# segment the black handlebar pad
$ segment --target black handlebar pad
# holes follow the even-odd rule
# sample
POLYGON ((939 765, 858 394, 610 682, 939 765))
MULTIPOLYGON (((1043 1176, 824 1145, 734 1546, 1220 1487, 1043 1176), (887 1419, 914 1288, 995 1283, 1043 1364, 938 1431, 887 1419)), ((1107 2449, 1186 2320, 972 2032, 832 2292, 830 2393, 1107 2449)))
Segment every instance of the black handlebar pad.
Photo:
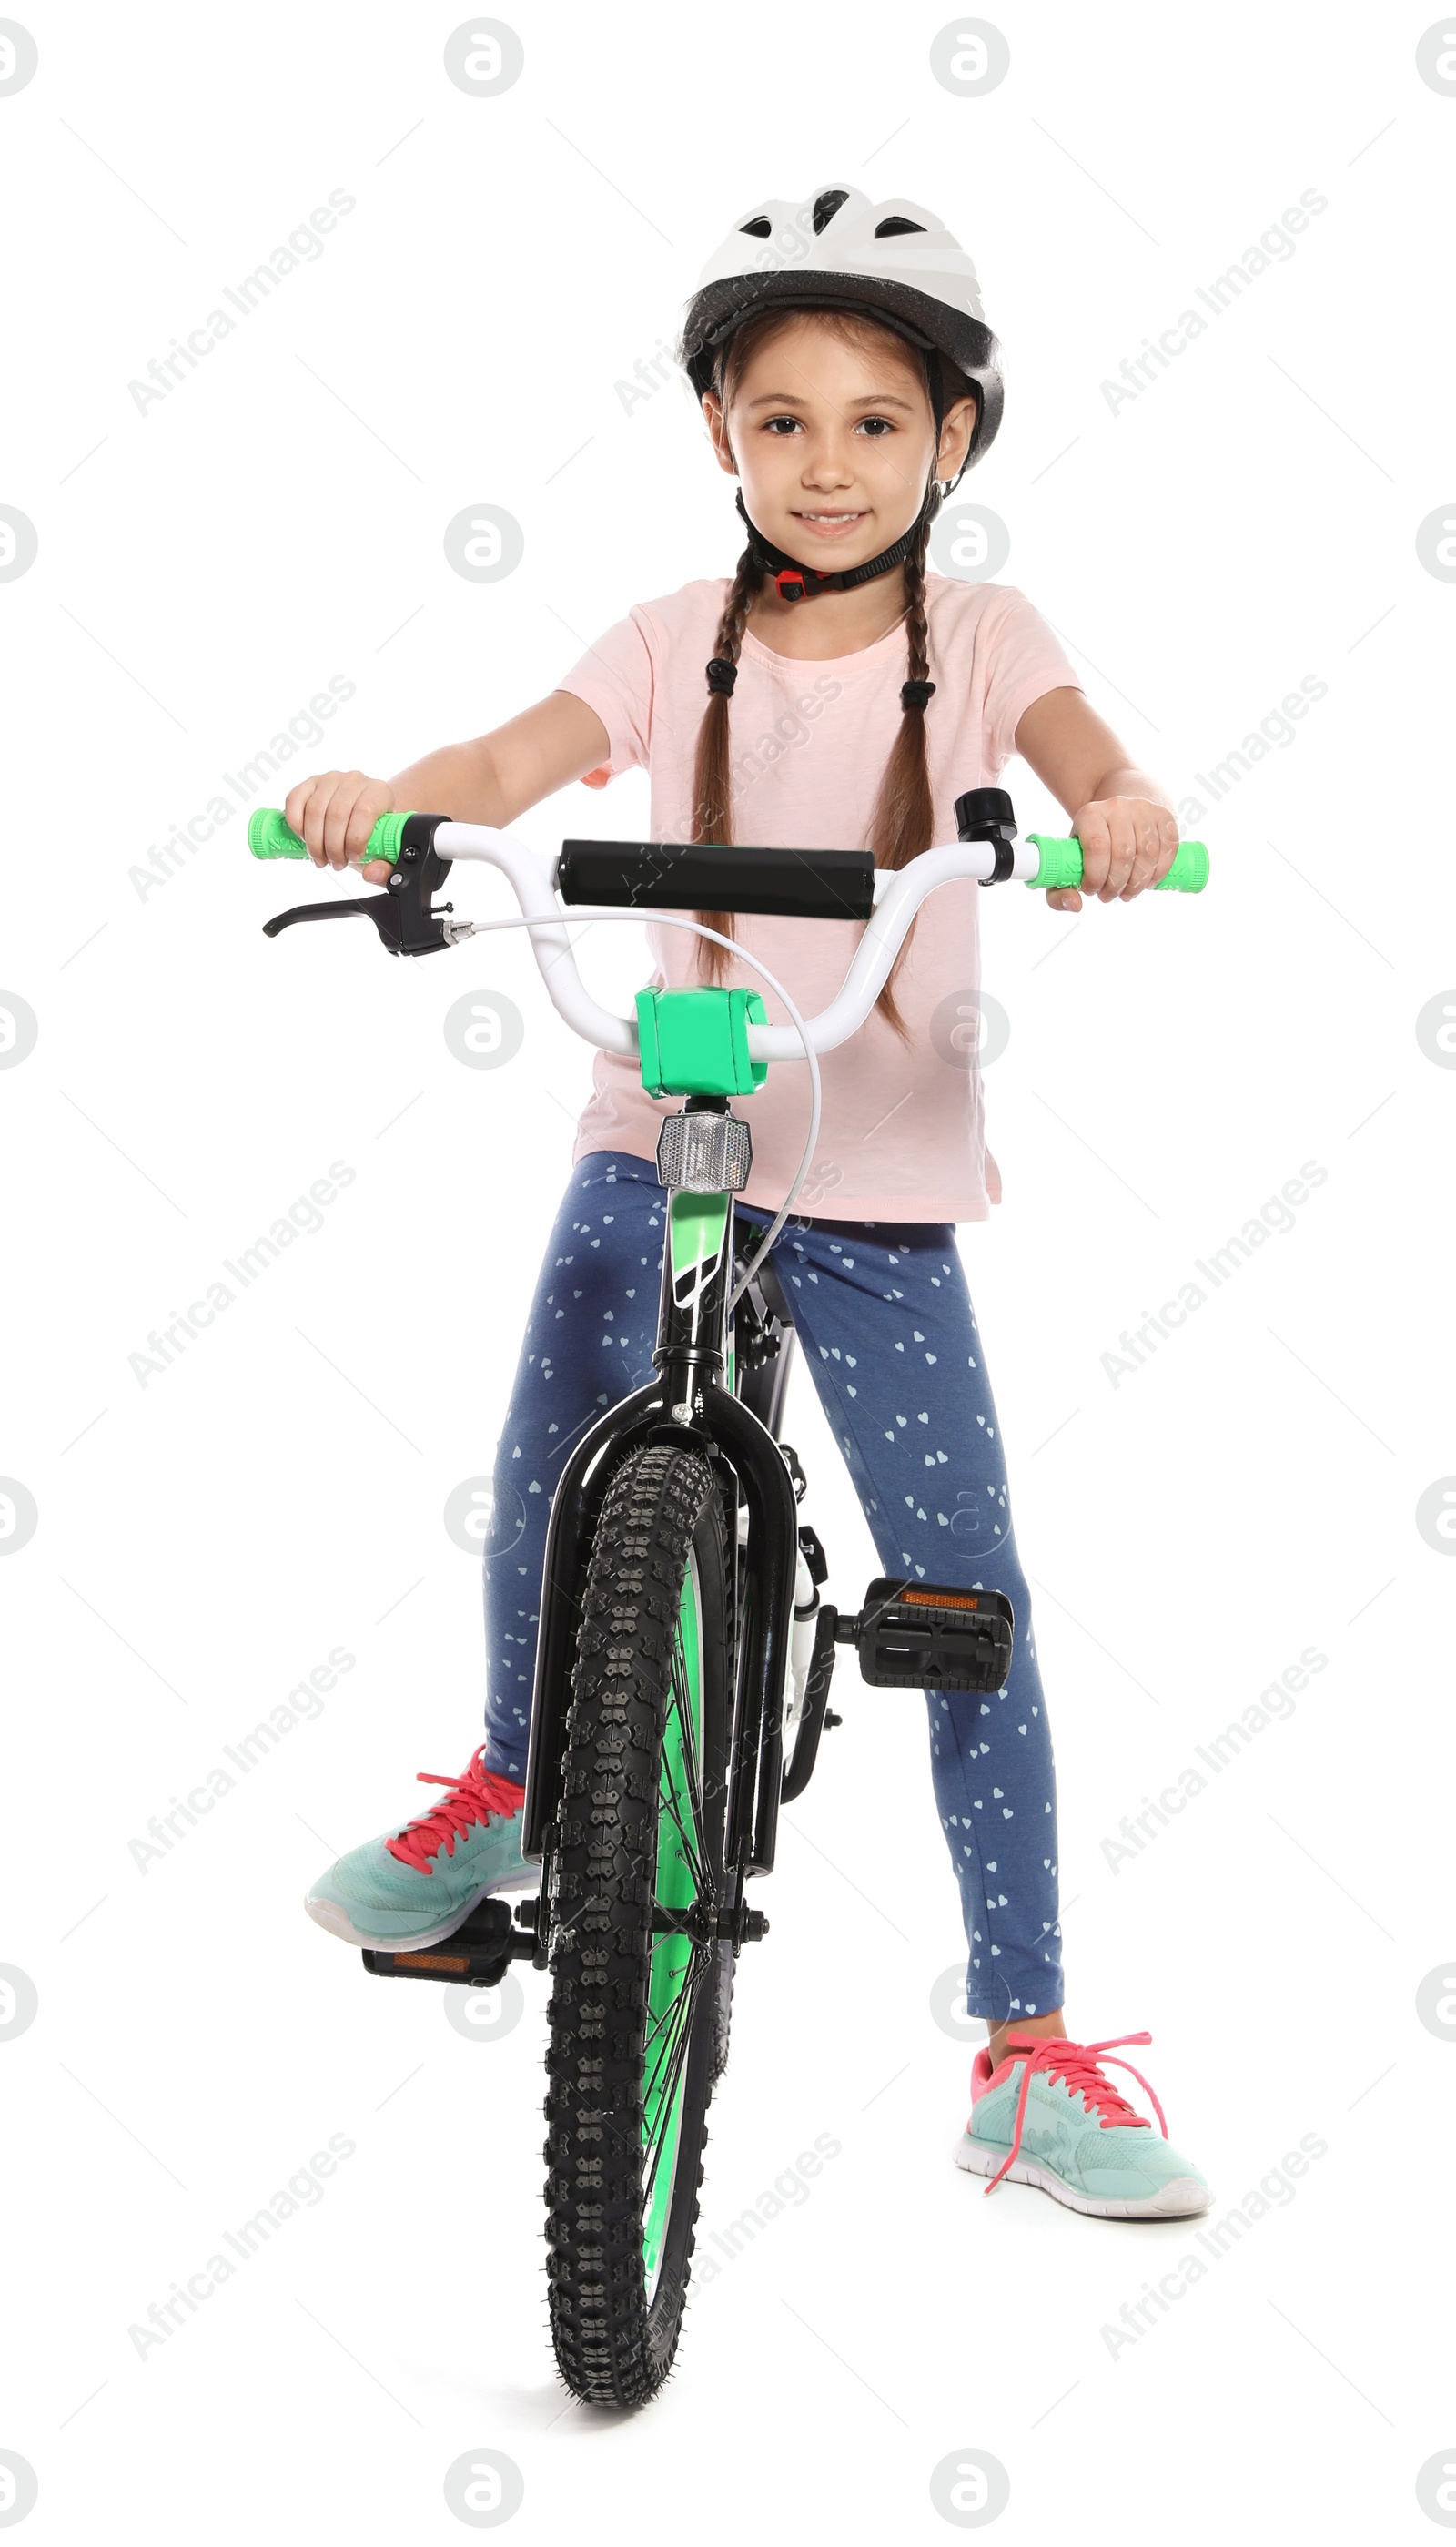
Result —
POLYGON ((864 922, 872 916, 875 868, 871 851, 790 850, 755 846, 565 840, 555 876, 557 892, 564 903, 679 911, 708 910, 745 914, 864 922))

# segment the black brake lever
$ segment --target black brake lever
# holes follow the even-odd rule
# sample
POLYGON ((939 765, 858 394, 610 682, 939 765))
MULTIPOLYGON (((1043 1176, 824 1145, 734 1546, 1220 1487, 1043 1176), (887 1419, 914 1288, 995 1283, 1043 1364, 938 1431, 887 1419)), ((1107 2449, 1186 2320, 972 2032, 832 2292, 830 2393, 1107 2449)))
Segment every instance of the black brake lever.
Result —
POLYGON ((452 862, 437 855, 433 845, 435 829, 450 818, 440 815, 411 815, 405 825, 398 857, 386 887, 363 896, 317 901, 295 907, 264 923, 264 933, 272 937, 295 923, 328 921, 362 914, 373 922, 382 944, 393 955, 415 956, 442 948, 452 942, 446 931, 444 915, 454 910, 449 902, 435 909, 432 896, 447 880, 452 862))

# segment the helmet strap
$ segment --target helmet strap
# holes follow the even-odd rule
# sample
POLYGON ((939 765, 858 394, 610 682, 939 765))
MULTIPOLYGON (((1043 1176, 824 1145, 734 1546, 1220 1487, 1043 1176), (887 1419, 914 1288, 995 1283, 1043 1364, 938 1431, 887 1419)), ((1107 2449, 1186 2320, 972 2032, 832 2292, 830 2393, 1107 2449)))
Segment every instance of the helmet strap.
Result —
POLYGON ((748 517, 740 487, 735 496, 735 506, 747 530, 749 548, 755 562, 772 577, 783 600, 794 601, 814 597, 822 592, 852 590, 901 566, 914 547, 926 522, 934 518, 940 507, 940 488, 932 478, 917 519, 898 541, 871 559, 852 569, 821 573, 798 562, 766 539, 748 517))

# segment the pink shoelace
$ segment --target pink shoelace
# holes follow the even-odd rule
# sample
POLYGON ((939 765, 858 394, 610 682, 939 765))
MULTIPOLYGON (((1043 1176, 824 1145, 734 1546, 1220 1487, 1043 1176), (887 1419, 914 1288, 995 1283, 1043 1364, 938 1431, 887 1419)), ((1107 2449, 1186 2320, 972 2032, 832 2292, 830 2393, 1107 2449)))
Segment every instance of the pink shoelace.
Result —
MULTIPOLYGON (((1018 2154, 1031 2081, 1037 2071, 1065 2082, 1071 2094, 1079 2094, 1089 2114, 1096 2111, 1101 2128, 1152 2128, 1102 2073, 1100 2062, 1118 2046, 1151 2044, 1152 2036, 1146 2031, 1086 2044, 1008 2031, 1004 2039, 1008 2052, 1024 2057, 1011 2151, 984 2190, 988 2195, 1005 2175, 1018 2154)), ((1110 2065, 1123 2067, 1138 2080, 1152 2099, 1164 2140, 1168 2137, 1165 2117, 1155 2090, 1134 2064, 1113 2059, 1110 2065)))
POLYGON ((438 1784, 450 1790, 446 1797, 411 1821, 385 1845, 400 1862, 428 1874, 430 1860, 441 1850, 453 1857, 457 1837, 493 1815, 509 1819, 521 1809, 524 1800, 524 1786, 482 1769, 483 1744, 472 1756, 465 1771, 453 1776, 417 1772, 419 1782, 438 1784))

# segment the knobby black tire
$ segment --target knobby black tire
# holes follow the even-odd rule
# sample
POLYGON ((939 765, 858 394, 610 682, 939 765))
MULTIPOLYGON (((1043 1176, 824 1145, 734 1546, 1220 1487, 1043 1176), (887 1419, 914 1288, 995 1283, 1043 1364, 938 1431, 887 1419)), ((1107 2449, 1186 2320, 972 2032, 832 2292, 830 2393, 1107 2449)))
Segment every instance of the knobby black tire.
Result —
POLYGON ((648 2013, 663 1750, 684 1583, 695 1559, 702 1632, 701 1896, 725 1897, 722 1842, 734 1641, 721 1489, 699 1453, 667 1448, 638 1450, 625 1461, 603 1498, 582 1599, 560 1801, 549 1839, 547 1915, 553 1988, 549 2007, 548 2257, 553 2340, 558 2367, 570 2391, 585 2402, 642 2405, 659 2389, 676 2353, 690 2270, 709 2102, 723 2043, 719 1940, 695 1949, 682 2001, 682 2095, 671 2192, 654 2287, 649 2289, 643 2254, 645 2063, 651 2056, 648 2013))
POLYGON ((725 1940, 720 1945, 715 2000, 711 2075, 715 2086, 727 2067, 728 2059, 734 1980, 735 1961, 732 1945, 725 1940))

